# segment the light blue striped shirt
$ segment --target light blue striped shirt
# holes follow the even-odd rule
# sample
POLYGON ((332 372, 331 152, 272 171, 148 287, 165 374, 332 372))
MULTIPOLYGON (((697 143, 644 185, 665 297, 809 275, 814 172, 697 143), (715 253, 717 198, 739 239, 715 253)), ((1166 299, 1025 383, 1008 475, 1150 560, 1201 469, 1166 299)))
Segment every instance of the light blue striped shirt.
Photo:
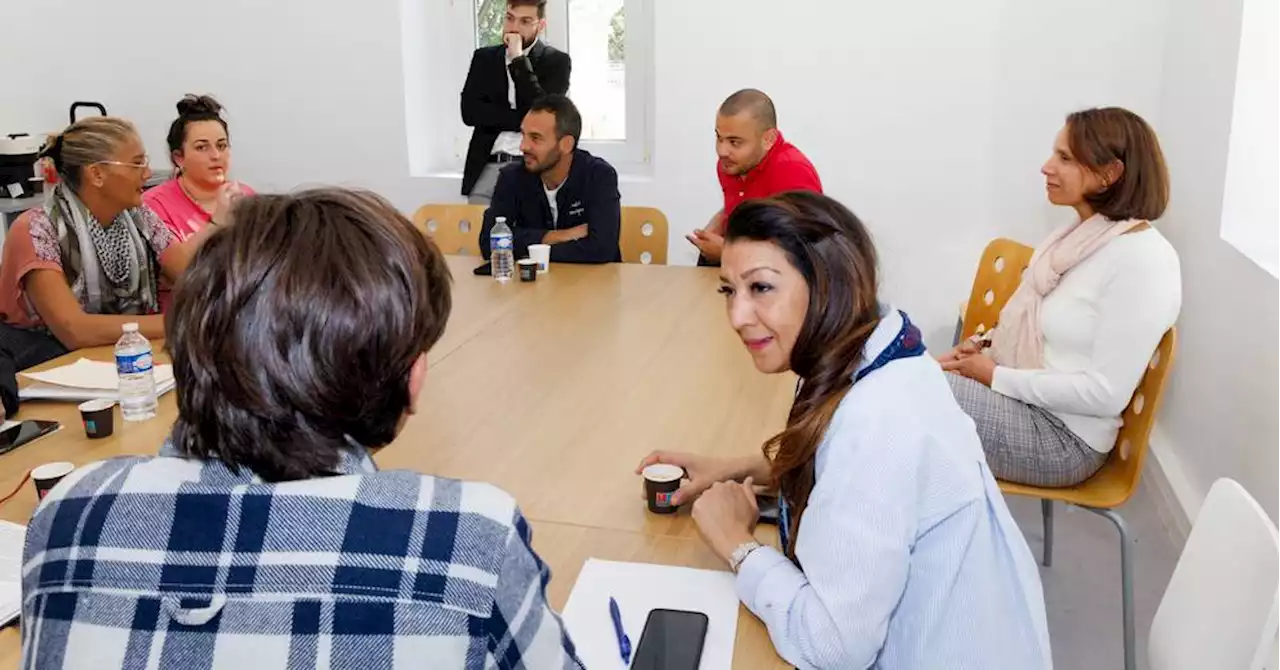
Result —
MULTIPOLYGON (((856 383, 840 404, 816 455, 816 482, 798 530, 797 553, 803 572, 772 546, 756 550, 741 564, 736 589, 745 605, 765 623, 779 655, 800 668, 831 668, 1033 670, 1052 667, 1039 569, 991 474, 971 419, 958 406, 937 362, 928 355, 895 360, 856 383)), ((897 336, 903 321, 897 310, 883 309, 884 318, 867 343, 865 360, 872 360, 897 336)))

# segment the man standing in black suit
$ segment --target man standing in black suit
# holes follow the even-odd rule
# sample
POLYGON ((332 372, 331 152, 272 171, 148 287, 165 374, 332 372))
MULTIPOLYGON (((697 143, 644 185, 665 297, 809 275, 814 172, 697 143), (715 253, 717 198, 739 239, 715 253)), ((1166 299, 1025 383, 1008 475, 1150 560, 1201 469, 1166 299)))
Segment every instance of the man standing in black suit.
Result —
POLYGON ((521 149, 521 123, 533 102, 547 94, 566 94, 569 87, 571 64, 569 55, 546 44, 541 37, 546 28, 545 9, 547 0, 508 0, 502 45, 480 48, 475 51, 461 96, 461 110, 464 123, 474 128, 465 163, 461 191, 472 204, 488 204, 492 197, 500 168, 506 163, 523 161, 521 149))

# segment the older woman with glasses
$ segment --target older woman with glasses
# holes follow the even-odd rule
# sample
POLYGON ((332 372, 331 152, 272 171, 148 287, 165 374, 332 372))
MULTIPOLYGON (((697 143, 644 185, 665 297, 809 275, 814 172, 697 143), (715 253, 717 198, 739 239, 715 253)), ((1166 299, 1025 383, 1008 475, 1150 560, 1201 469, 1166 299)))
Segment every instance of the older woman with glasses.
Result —
POLYGON ((158 313, 158 287, 161 274, 172 282, 183 273, 190 259, 190 253, 156 215, 141 205, 144 185, 151 173, 140 136, 130 122, 112 116, 79 120, 51 139, 43 151, 47 180, 56 184, 47 193, 44 206, 24 213, 7 232, 0 262, 0 343, 10 346, 19 370, 75 349, 110 344, 117 340, 125 323, 137 321, 143 334, 150 338, 164 337, 163 319, 158 313))

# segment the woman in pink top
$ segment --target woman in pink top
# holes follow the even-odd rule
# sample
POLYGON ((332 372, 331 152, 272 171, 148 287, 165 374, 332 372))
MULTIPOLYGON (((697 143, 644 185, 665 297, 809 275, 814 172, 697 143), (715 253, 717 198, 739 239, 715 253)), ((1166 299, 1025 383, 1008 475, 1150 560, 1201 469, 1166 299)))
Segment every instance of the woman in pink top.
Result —
MULTIPOLYGON (((177 103, 178 116, 171 125, 167 137, 171 161, 175 168, 175 177, 144 193, 144 203, 157 215, 180 242, 185 242, 211 222, 221 222, 225 212, 220 211, 219 202, 229 202, 236 197, 253 194, 252 189, 228 178, 231 156, 228 127, 221 115, 222 106, 209 95, 197 96, 189 94, 177 103)), ((162 311, 166 311, 171 299, 171 286, 166 282, 160 286, 159 303, 162 311)))
POLYGON ((178 117, 172 123, 167 137, 171 161, 175 168, 176 177, 144 193, 145 204, 159 216, 180 241, 185 241, 222 213, 218 211, 218 200, 225 190, 230 196, 254 194, 251 189, 228 178, 231 160, 231 151, 227 124, 221 115, 222 106, 213 97, 188 95, 177 103, 178 117))

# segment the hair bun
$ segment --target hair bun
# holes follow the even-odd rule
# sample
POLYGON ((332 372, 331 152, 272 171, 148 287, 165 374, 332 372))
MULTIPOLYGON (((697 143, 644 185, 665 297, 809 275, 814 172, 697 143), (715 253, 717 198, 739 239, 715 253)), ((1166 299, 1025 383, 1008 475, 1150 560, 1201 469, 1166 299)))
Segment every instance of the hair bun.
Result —
POLYGON ((41 158, 48 158, 57 163, 61 163, 62 157, 61 158, 64 134, 60 132, 48 135, 46 141, 37 155, 41 158))
POLYGON ((180 117, 199 116, 219 116, 223 106, 215 100, 212 96, 188 94, 181 100, 176 105, 180 117))

